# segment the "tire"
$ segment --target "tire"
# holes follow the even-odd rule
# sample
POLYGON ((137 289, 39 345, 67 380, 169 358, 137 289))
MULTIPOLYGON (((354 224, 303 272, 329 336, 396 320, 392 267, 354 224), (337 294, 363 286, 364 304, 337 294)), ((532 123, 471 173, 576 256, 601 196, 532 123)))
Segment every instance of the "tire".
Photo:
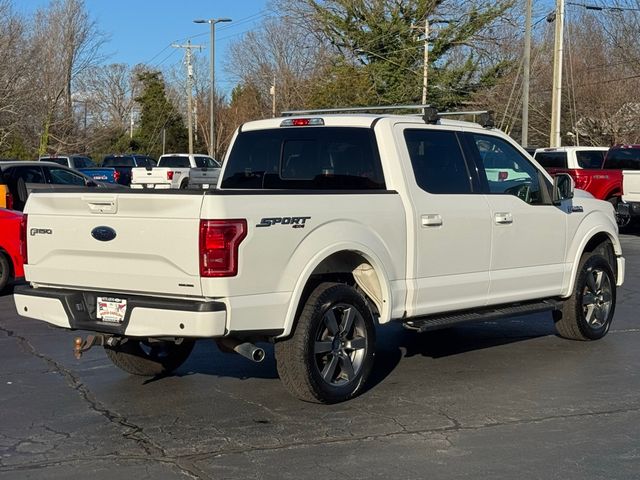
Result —
POLYGON ((557 331, 560 336, 569 339, 586 341, 599 339, 605 336, 609 330, 615 309, 616 297, 616 280, 612 269, 606 258, 596 253, 585 253, 581 259, 578 270, 574 292, 571 297, 564 302, 560 311, 554 312, 554 318, 557 331))
POLYGON ((180 185, 180 189, 187 189, 188 187, 188 179, 186 179, 182 181, 180 185))
POLYGON ((150 341, 146 339, 130 338, 115 346, 104 346, 107 356, 117 367, 130 374, 142 376, 155 376, 170 373, 182 365, 188 358, 194 346, 194 340, 184 340, 179 344, 168 341, 150 341))
POLYGON ((350 286, 336 283, 322 283, 313 290, 299 315, 294 333, 290 338, 276 343, 275 354, 279 376, 289 392, 304 401, 323 403, 335 403, 347 400, 358 394, 365 384, 373 365, 375 350, 375 329, 373 316, 363 296, 350 286))
POLYGON ((612 204, 615 212, 616 223, 621 230, 628 228, 631 222, 631 216, 625 216, 618 214, 618 205, 620 202, 620 197, 614 196, 610 197, 605 200, 612 204))
POLYGON ((8 283, 11 278, 11 266, 7 257, 0 251, 0 293, 4 290, 8 283))

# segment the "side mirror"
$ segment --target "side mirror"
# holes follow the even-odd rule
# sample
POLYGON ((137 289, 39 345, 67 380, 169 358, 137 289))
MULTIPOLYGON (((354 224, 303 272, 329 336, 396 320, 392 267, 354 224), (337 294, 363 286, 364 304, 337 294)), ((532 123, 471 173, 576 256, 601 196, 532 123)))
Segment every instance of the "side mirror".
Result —
POLYGON ((575 184, 573 179, 570 175, 563 173, 559 173, 554 177, 553 190, 553 204, 557 205, 561 203, 561 201, 573 198, 574 194, 575 184))

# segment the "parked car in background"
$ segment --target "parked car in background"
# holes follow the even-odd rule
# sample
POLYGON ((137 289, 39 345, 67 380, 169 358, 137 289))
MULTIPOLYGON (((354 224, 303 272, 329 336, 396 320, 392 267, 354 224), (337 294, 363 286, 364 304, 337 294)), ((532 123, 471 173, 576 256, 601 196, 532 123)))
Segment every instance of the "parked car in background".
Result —
POLYGON ((142 155, 128 154, 130 155, 111 155, 105 156, 102 163, 102 167, 107 167, 115 169, 115 181, 122 185, 129 186, 131 183, 132 174, 131 173, 132 169, 137 167, 152 168, 156 166, 156 161, 152 158, 148 156, 142 155))
POLYGON ((158 162, 158 166, 154 168, 133 168, 131 186, 133 188, 180 189, 191 187, 206 187, 213 186, 217 183, 221 166, 220 162, 209 156, 200 154, 167 154, 161 156, 158 162))
POLYGON ((615 207, 619 203, 622 190, 622 177, 614 172, 603 171, 602 166, 606 155, 609 149, 605 147, 560 147, 558 148, 545 148, 537 149, 534 155, 535 160, 552 175, 563 173, 569 174, 574 180, 576 188, 589 192, 597 199, 609 201, 615 207))
POLYGON ((24 276, 22 258, 20 250, 20 242, 21 222, 23 217, 21 213, 5 209, 0 209, 0 292, 4 290, 8 283, 13 280, 24 276))
POLYGON ((56 155, 52 156, 41 156, 38 161, 52 162, 78 171, 92 178, 97 181, 103 182, 114 183, 116 182, 116 174, 115 169, 98 167, 90 157, 81 155, 56 155))
POLYGON ((120 185, 96 181, 87 175, 55 163, 40 161, 41 162, 13 161, 13 162, 0 162, 0 181, 4 186, 11 198, 10 202, 15 210, 23 210, 28 197, 33 190, 56 190, 81 187, 112 188, 122 188, 120 185))
POLYGON ((603 166, 604 170, 610 175, 616 176, 619 180, 622 186, 622 193, 620 201, 616 205, 619 226, 626 226, 640 219, 640 145, 631 145, 617 145, 611 148, 607 154, 603 166))

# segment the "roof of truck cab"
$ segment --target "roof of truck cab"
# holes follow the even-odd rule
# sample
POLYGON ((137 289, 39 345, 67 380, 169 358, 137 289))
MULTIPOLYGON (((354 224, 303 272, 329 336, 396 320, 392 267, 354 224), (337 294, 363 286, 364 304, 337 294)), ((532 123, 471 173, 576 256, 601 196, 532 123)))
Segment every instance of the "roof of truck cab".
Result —
MULTIPOLYGON (((298 115, 257 120, 248 122, 242 125, 240 131, 249 131, 280 128, 283 121, 295 119, 322 119, 325 127, 353 127, 370 128, 378 120, 385 119, 389 119, 399 123, 414 123, 417 125, 425 125, 424 121, 420 115, 362 114, 315 114, 311 115, 298 115)), ((477 123, 456 120, 440 119, 437 123, 428 125, 483 129, 483 127, 477 123)), ((322 126, 310 125, 312 126, 286 127, 287 128, 321 128, 322 126)))

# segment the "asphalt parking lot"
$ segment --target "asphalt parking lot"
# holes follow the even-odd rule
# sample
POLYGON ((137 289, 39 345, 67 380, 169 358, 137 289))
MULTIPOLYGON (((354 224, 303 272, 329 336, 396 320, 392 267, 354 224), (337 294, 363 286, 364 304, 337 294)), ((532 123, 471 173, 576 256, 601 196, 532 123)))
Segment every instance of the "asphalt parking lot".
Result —
POLYGON ((153 478, 250 478, 299 479, 304 478, 591 479, 636 479, 640 477, 640 290, 640 236, 627 235, 622 238, 627 264, 627 282, 618 292, 618 305, 611 332, 602 341, 587 343, 558 339, 549 313, 419 335, 395 326, 380 329, 375 372, 366 392, 350 402, 329 406, 303 403, 290 397, 278 381, 272 354, 263 365, 254 365, 240 356, 219 353, 213 342, 200 342, 187 362, 174 376, 150 380, 129 376, 111 365, 101 348, 94 348, 78 362, 71 353, 74 334, 16 316, 11 294, 0 295, 0 478, 153 478))

